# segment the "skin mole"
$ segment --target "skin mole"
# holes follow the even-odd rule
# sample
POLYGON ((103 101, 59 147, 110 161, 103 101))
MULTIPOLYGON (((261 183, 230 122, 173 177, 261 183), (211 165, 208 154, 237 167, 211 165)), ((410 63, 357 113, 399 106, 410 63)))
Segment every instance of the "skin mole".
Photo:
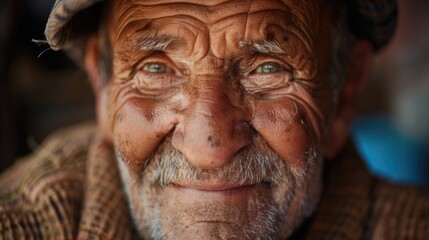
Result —
MULTIPOLYGON (((214 148, 219 146, 220 145, 219 142, 214 139, 213 136, 208 136, 208 137, 207 139, 210 145, 210 147, 214 148)), ((213 164, 213 163, 214 162, 210 163, 213 164)))

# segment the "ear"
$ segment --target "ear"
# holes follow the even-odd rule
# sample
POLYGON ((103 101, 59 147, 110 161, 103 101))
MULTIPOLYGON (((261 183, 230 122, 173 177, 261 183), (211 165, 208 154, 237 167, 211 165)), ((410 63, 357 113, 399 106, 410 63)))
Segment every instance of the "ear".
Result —
POLYGON ((107 83, 104 83, 100 73, 100 56, 101 58, 100 49, 100 43, 98 35, 92 35, 87 42, 84 60, 84 64, 86 72, 92 86, 95 95, 96 101, 96 111, 98 131, 105 142, 112 144, 112 131, 109 122, 107 104, 108 99, 107 96, 107 83))
POLYGON ((354 118, 359 98, 363 91, 371 72, 374 59, 374 51, 370 42, 365 40, 357 40, 352 50, 351 61, 349 68, 346 74, 346 78, 342 89, 339 96, 337 109, 331 126, 327 141, 325 152, 325 157, 329 159, 334 157, 342 149, 348 138, 349 134, 349 127, 354 118))

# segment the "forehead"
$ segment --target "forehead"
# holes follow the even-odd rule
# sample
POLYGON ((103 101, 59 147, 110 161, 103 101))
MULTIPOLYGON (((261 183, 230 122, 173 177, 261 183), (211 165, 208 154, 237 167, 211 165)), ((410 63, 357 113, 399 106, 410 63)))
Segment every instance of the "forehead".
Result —
POLYGON ((112 2, 113 10, 117 21, 130 16, 128 14, 132 13, 149 18, 169 17, 179 15, 192 16, 203 22, 212 24, 230 16, 235 15, 253 13, 264 11, 274 11, 272 10, 294 12, 297 17, 303 17, 319 12, 322 6, 327 4, 322 4, 326 1, 318 0, 268 0, 201 0, 197 1, 193 0, 183 0, 179 1, 175 0, 118 0, 112 2), (155 9, 158 11, 150 11, 155 9))
MULTIPOLYGON (((119 0, 112 3, 111 7, 113 11, 110 23, 112 40, 117 43, 126 40, 128 45, 131 38, 137 38, 142 35, 173 36, 177 38, 183 47, 197 54, 203 54, 203 49, 208 49, 218 56, 227 58, 231 55, 236 54, 240 47, 240 42, 245 42, 265 40, 274 40, 282 44, 288 42, 292 45, 300 46, 311 52, 314 47, 315 39, 323 37, 321 33, 327 22, 327 6, 320 1, 308 0, 286 0, 282 1, 276 0, 209 0, 205 1, 185 0, 178 1, 166 0, 119 0), (200 46, 196 50, 195 46, 200 46)), ((293 52, 296 48, 288 46, 289 50, 293 52)))

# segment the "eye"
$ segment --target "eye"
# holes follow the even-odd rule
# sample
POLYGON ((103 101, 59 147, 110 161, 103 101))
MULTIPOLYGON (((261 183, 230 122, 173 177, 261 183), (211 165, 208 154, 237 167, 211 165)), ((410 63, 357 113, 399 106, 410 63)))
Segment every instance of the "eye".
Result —
POLYGON ((277 73, 283 71, 283 67, 279 64, 274 62, 267 62, 269 63, 264 63, 260 65, 259 65, 255 71, 255 73, 262 74, 266 74, 277 73))
POLYGON ((151 63, 146 63, 143 68, 144 71, 151 74, 162 74, 171 73, 172 71, 172 70, 167 64, 159 62, 153 62, 151 63))

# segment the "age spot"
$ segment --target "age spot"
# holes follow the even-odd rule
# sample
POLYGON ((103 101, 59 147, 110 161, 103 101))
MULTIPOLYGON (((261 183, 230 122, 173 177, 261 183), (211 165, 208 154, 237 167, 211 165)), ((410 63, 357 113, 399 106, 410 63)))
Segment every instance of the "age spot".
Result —
POLYGON ((207 139, 207 140, 212 148, 220 146, 219 145, 219 143, 211 136, 210 135, 207 139))

